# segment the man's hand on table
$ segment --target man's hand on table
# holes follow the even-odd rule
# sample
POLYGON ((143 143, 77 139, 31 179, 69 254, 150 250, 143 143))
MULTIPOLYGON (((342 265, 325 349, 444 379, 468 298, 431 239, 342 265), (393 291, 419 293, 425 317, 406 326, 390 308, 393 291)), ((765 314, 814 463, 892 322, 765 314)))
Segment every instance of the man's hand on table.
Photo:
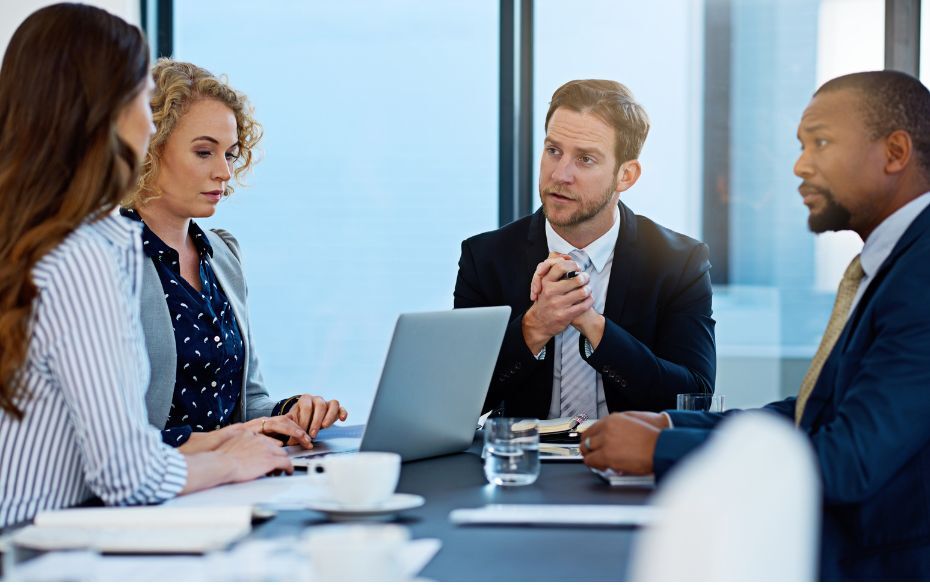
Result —
POLYGON ((668 428, 667 418, 659 413, 627 412, 611 414, 595 424, 582 434, 580 448, 584 458, 584 463, 590 467, 600 469, 612 469, 618 472, 640 475, 647 475, 653 473, 653 457, 658 437, 663 428, 668 428))

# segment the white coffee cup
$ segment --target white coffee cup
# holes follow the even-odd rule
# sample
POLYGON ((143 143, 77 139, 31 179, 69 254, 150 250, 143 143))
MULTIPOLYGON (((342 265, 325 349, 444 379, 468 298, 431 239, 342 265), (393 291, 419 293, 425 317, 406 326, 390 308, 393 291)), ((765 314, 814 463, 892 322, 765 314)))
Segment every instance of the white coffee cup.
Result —
POLYGON ((365 452, 348 454, 336 454, 323 457, 311 464, 308 469, 308 475, 314 484, 322 486, 330 500, 343 505, 357 507, 378 505, 388 500, 395 490, 399 479, 401 459, 399 454, 384 452, 365 452))
POLYGON ((410 539, 410 533, 405 527, 391 524, 377 525, 355 524, 318 526, 303 533, 303 547, 309 554, 313 579, 320 581, 402 581, 412 577, 402 563, 402 550, 410 539))

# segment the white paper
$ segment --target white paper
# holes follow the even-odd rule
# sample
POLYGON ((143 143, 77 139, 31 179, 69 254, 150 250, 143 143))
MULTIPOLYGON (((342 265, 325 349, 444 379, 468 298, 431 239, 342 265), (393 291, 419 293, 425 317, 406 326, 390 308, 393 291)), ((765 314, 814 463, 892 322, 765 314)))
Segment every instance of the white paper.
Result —
POLYGON ((306 475, 301 475, 265 477, 247 482, 225 485, 175 498, 164 503, 159 508, 186 508, 195 507, 204 508, 234 506, 246 506, 273 509, 299 509, 305 507, 306 503, 320 498, 324 495, 323 488, 312 483, 306 475))
POLYGON ((565 525, 588 526, 606 525, 613 526, 637 526, 650 524, 654 521, 656 512, 652 506, 620 505, 533 505, 495 504, 478 508, 453 510, 450 514, 450 520, 456 524, 475 524, 492 525, 509 524, 532 525, 565 525))
POLYGON ((655 479, 654 475, 632 475, 620 473, 610 469, 602 470, 590 468, 593 473, 594 473, 610 484, 611 487, 644 487, 655 488, 655 479))
MULTIPOLYGON (((299 539, 292 537, 279 539, 246 541, 230 551, 213 553, 201 557, 164 555, 156 556, 105 556, 87 551, 50 553, 16 566, 6 578, 13 581, 280 581, 304 581, 313 576, 309 558, 301 549, 299 539)), ((406 574, 417 576, 441 548, 439 539, 421 539, 408 542, 401 550, 401 561, 406 574)))
POLYGON ((232 506, 188 508, 184 510, 173 510, 158 506, 139 506, 137 507, 99 507, 77 508, 43 511, 38 513, 34 521, 34 526, 52 528, 83 528, 106 529, 165 528, 176 529, 225 526, 242 527, 251 525, 251 508, 247 506, 232 506))
POLYGON ((224 548, 251 531, 251 506, 212 508, 164 509, 158 506, 117 508, 81 508, 40 512, 32 525, 22 528, 13 534, 12 541, 16 546, 39 550, 60 550, 83 549, 106 552, 131 553, 200 553, 224 548))

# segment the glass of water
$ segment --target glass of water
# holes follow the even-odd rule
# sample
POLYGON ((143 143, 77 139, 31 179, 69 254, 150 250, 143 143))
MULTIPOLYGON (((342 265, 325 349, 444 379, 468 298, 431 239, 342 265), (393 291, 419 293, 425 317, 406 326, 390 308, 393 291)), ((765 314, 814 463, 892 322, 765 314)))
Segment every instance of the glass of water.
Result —
POLYGON ((485 428, 484 469, 487 480, 491 483, 502 486, 516 486, 532 484, 537 478, 540 470, 538 421, 534 419, 493 418, 486 421, 485 428))
POLYGON ((716 413, 720 413, 724 411, 724 396, 719 394, 699 393, 695 394, 677 394, 677 410, 700 411, 716 413))

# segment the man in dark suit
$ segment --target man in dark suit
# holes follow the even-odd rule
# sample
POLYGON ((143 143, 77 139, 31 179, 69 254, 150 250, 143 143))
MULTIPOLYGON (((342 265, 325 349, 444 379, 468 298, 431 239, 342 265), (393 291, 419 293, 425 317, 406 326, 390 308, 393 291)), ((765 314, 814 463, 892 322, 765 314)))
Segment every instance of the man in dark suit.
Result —
POLYGON ((657 410, 674 406, 677 392, 713 392, 715 372, 714 322, 712 318, 708 252, 706 245, 663 227, 619 204, 620 194, 634 185, 642 172, 638 158, 649 128, 648 116, 626 87, 614 81, 586 80, 568 82, 554 93, 546 119, 546 134, 540 169, 541 211, 496 230, 464 240, 455 290, 455 308, 510 305, 513 317, 504 338, 485 406, 508 415, 544 418, 584 415, 594 419, 624 409, 657 410))
MULTIPOLYGON (((789 419, 808 435, 819 462, 823 487, 823 528, 821 552, 822 579, 930 580, 930 313, 925 295, 930 285, 930 91, 916 79, 896 71, 857 73, 829 81, 816 92, 803 116, 797 133, 803 150, 793 170, 802 180, 799 190, 810 210, 809 225, 814 232, 850 229, 866 242, 845 273, 827 329, 797 397, 770 404, 763 408, 789 419)), ((582 447, 587 465, 629 472, 662 474, 706 439, 712 428, 728 415, 674 411, 666 413, 625 413, 613 415, 584 434, 582 447)))

